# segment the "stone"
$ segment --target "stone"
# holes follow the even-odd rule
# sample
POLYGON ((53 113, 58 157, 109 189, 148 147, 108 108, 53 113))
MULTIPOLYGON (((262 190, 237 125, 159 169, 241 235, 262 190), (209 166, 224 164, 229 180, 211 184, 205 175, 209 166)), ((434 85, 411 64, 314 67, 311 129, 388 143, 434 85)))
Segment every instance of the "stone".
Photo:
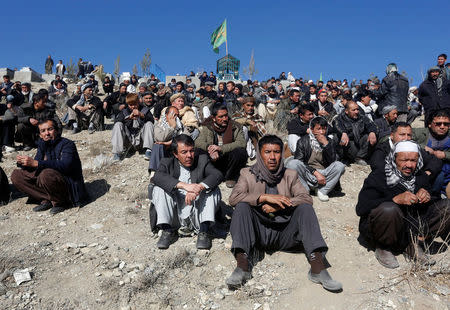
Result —
POLYGON ((41 74, 41 78, 46 82, 50 83, 54 80, 56 79, 56 74, 41 74))
POLYGON ((121 261, 123 262, 120 262, 120 264, 118 266, 121 271, 125 266, 125 262, 121 261))
POLYGON ((16 283, 18 285, 22 284, 20 283, 31 281, 31 275, 28 268, 20 270, 18 270, 14 271, 13 275, 16 283))
POLYGON ((93 224, 90 226, 90 227, 95 230, 103 228, 103 224, 97 223, 93 224))

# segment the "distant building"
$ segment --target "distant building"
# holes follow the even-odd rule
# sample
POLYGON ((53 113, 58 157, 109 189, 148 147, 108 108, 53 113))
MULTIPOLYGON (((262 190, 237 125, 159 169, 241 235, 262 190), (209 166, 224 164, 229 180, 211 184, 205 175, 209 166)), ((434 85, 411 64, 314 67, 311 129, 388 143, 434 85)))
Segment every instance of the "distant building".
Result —
POLYGON ((217 76, 219 80, 238 80, 239 78, 239 72, 240 62, 241 61, 229 54, 217 60, 217 76))

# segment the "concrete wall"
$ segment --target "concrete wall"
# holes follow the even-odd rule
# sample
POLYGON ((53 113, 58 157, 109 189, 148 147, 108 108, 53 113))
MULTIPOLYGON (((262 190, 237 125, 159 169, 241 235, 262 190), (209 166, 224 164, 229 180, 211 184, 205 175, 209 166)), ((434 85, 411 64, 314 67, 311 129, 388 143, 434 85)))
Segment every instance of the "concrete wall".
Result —
MULTIPOLYGON (((14 79, 14 71, 8 68, 0 68, 0 77, 1 79, 4 75, 8 75, 11 79, 14 79)), ((0 80, 3 82, 3 79, 0 80)))
POLYGON ((55 80, 56 76, 56 74, 42 74, 41 77, 43 80, 49 83, 51 83, 51 81, 55 80))
POLYGON ((44 80, 41 78, 41 74, 38 73, 32 69, 28 67, 25 67, 18 71, 15 71, 14 75, 14 79, 15 81, 28 82, 41 82, 44 80))

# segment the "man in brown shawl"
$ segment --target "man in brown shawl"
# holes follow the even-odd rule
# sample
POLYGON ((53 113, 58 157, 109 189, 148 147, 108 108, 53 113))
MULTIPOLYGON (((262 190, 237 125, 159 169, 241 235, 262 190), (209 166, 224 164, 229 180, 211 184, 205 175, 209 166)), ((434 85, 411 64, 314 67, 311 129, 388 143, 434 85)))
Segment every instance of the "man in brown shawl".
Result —
POLYGON ((296 171, 285 168, 283 162, 283 143, 280 138, 272 135, 267 135, 259 140, 256 164, 249 168, 242 169, 240 177, 229 198, 230 205, 235 207, 230 228, 233 241, 231 249, 237 261, 237 266, 226 282, 230 288, 237 288, 244 284, 252 276, 251 271, 255 262, 259 260, 259 252, 263 251, 271 253, 282 250, 291 252, 301 250, 305 253, 311 266, 308 277, 312 282, 321 284, 325 289, 335 292, 342 291, 342 284, 332 279, 326 269, 330 266, 325 258, 325 254, 328 248, 321 234, 318 220, 312 206, 312 199, 300 182, 296 171))

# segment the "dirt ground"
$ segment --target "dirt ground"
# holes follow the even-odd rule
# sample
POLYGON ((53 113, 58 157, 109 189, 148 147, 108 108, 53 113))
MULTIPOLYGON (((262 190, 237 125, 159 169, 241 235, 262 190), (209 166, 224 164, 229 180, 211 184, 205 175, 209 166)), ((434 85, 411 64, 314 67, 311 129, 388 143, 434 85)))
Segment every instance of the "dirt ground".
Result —
MULTIPOLYGON (((229 234, 225 239, 214 239, 212 250, 199 252, 195 247, 196 237, 181 238, 165 252, 156 248, 157 237, 152 234, 149 227, 147 189, 149 181, 148 163, 139 153, 120 162, 111 163, 111 130, 89 134, 85 131, 74 135, 67 131, 62 135, 75 141, 82 160, 86 184, 93 201, 80 209, 74 209, 52 216, 48 213, 35 213, 22 195, 14 192, 13 201, 0 209, 0 309, 265 309, 450 309, 450 259, 447 253, 434 255, 438 263, 430 269, 421 269, 399 256, 400 268, 396 270, 385 269, 376 260, 373 254, 358 244, 358 218, 354 212, 359 190, 371 168, 353 165, 347 168, 341 180, 345 196, 332 198, 326 204, 314 197, 314 204, 329 251, 327 256, 332 266, 328 271, 345 286, 342 293, 334 294, 307 280, 308 264, 303 254, 276 253, 265 257, 254 269, 253 278, 241 290, 229 291, 224 282, 236 265, 229 250, 231 243, 229 234), (32 277, 31 281, 17 285, 10 273, 28 267, 32 277)), ((15 153, 5 156, 2 166, 9 177, 15 167, 15 153)), ((221 187, 224 203, 231 192, 222 183, 221 187)), ((35 150, 27 153, 33 157, 35 150)))

